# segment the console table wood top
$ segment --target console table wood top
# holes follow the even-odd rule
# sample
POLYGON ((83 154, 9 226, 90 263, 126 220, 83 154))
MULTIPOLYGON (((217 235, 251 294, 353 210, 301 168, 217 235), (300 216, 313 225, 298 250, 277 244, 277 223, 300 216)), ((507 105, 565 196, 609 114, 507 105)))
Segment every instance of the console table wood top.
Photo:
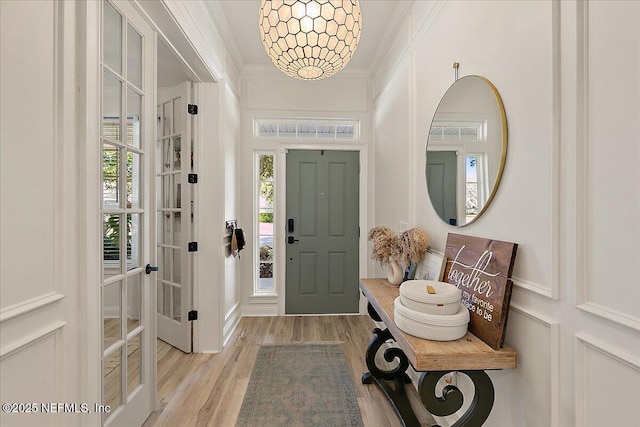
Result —
POLYGON ((469 332, 459 340, 444 342, 426 340, 405 333, 396 326, 394 319, 394 299, 399 296, 399 288, 391 284, 385 279, 360 279, 360 288, 387 328, 394 338, 398 345, 405 353, 409 361, 416 371, 478 370, 507 369, 517 367, 517 352, 512 348, 506 345, 500 350, 494 350, 478 338, 469 332))

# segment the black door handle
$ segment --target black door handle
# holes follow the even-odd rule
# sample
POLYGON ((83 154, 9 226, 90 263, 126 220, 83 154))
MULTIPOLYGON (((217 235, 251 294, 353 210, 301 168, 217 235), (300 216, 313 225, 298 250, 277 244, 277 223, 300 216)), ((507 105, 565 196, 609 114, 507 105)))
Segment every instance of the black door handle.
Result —
POLYGON ((299 240, 294 238, 294 236, 288 236, 287 241, 288 244, 292 244, 299 241, 299 240))
POLYGON ((152 266, 149 264, 147 264, 145 268, 145 270, 146 274, 150 274, 153 271, 159 271, 159 267, 157 266, 152 266))

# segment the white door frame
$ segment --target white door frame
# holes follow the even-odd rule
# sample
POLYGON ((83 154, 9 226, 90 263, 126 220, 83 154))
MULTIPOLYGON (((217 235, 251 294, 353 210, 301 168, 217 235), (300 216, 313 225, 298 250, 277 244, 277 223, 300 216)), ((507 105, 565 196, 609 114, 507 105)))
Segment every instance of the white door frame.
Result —
MULTIPOLYGON (((277 312, 279 316, 285 316, 285 299, 286 259, 286 248, 284 240, 284 223, 286 216, 286 150, 316 150, 339 151, 359 151, 360 170, 359 181, 359 224, 360 228, 359 249, 359 270, 361 275, 366 275, 368 258, 367 240, 366 236, 369 228, 368 217, 368 199, 369 183, 368 170, 369 148, 366 143, 288 142, 278 143, 276 156, 277 160, 275 175, 275 185, 277 197, 276 210, 274 217, 277 222, 274 226, 274 248, 276 252, 275 263, 275 269, 277 276, 275 285, 278 297, 277 312)), ((359 314, 366 314, 366 299, 360 293, 359 314)))

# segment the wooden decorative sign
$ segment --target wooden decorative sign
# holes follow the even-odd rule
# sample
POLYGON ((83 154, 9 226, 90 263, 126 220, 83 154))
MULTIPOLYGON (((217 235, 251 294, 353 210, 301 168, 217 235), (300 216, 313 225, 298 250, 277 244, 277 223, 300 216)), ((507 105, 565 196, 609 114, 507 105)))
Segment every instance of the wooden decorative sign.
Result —
POLYGON ((445 250, 446 264, 443 281, 456 285, 462 292, 462 302, 470 311, 469 331, 494 349, 499 349, 503 346, 512 288, 511 276, 518 244, 449 233, 445 250))

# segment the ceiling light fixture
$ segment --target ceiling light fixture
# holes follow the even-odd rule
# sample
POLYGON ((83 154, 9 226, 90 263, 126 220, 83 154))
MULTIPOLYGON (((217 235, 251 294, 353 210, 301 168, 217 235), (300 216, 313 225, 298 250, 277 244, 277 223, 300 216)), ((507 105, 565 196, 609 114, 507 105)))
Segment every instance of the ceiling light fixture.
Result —
POLYGON ((272 62, 284 73, 294 78, 306 80, 316 80, 331 76, 345 67, 352 57, 358 45, 360 39, 362 22, 359 1, 355 0, 261 0, 259 19, 260 35, 265 49, 272 62))

